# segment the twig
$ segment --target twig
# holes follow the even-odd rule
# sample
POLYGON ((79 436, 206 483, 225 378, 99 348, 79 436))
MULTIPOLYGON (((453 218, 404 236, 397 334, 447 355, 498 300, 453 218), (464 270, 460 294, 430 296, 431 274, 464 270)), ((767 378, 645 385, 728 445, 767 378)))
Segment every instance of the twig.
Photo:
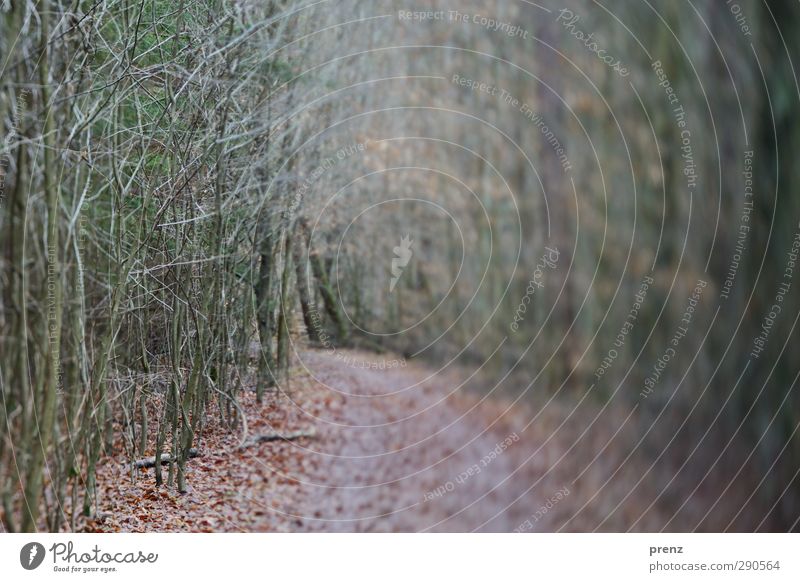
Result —
MULTIPOLYGON (((138 469, 155 467, 156 463, 156 457, 152 456, 134 462, 134 466, 138 469)), ((163 465, 168 464, 177 460, 175 457, 168 453, 161 454, 161 464, 163 465)), ((189 451, 189 458, 194 458, 200 456, 198 450, 192 447, 189 451)))
POLYGON ((249 446, 266 442, 277 441, 281 440, 286 441, 296 440, 302 438, 315 438, 317 435, 316 430, 313 428, 307 431, 297 431, 283 434, 279 433, 268 433, 254 436, 247 440, 240 448, 245 448, 249 446))

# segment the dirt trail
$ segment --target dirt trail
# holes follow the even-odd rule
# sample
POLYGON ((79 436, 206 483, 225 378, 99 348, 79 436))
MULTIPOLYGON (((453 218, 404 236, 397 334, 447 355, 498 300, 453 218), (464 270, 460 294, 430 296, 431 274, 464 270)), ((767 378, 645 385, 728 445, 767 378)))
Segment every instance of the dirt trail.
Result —
MULTIPOLYGON (((305 531, 492 531, 578 529, 600 525, 610 507, 598 502, 589 503, 576 519, 566 523, 601 485, 602 469, 598 466, 574 481, 584 467, 599 453, 604 442, 578 438, 584 415, 579 415, 570 426, 558 426, 569 413, 550 403, 547 413, 529 425, 533 410, 491 397, 483 401, 463 387, 457 374, 433 374, 430 368, 415 365, 386 369, 364 369, 359 362, 381 363, 380 355, 348 352, 344 360, 326 352, 306 352, 300 360, 316 380, 311 386, 323 391, 327 404, 315 425, 319 436, 303 454, 311 460, 308 473, 301 477, 300 500, 296 509, 305 531), (562 457, 573 444, 573 454, 562 457)), ((612 517, 607 529, 620 529, 620 516, 612 517)))
MULTIPOLYGON (((340 531, 415 531, 437 529, 465 531, 483 526, 494 529, 509 530, 515 528, 525 517, 510 510, 497 515, 499 508, 513 500, 511 487, 493 488, 511 475, 515 468, 509 454, 520 438, 506 423, 500 422, 489 428, 493 419, 479 409, 468 413, 468 403, 446 394, 458 385, 456 377, 445 383, 440 375, 426 380, 429 371, 423 368, 361 369, 358 363, 345 363, 325 353, 309 353, 304 360, 317 378, 324 379, 327 389, 336 393, 332 410, 317 423, 320 438, 318 470, 310 476, 312 484, 304 485, 300 513, 313 518, 306 521, 309 530, 340 531)), ((349 353, 347 357, 376 362, 375 355, 349 353)))

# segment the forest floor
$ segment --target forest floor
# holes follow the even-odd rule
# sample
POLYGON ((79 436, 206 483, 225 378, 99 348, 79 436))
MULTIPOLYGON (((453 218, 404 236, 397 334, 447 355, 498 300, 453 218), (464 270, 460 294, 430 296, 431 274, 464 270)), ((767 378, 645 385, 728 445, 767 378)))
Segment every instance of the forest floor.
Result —
POLYGON ((577 407, 556 398, 540 409, 462 388, 463 371, 442 372, 414 363, 390 369, 371 369, 360 364, 390 357, 351 350, 334 354, 310 349, 300 355, 285 393, 269 395, 260 406, 250 390, 241 399, 247 418, 247 439, 264 433, 314 432, 312 437, 240 446, 243 434, 229 432, 212 420, 197 441, 201 456, 188 462, 189 492, 180 495, 174 488, 155 488, 152 468, 133 476, 123 454, 108 456, 99 468, 100 498, 98 517, 82 525, 83 531, 526 531, 659 530, 669 521, 672 529, 694 529, 698 524, 701 491, 676 515, 663 509, 670 499, 662 494, 653 470, 619 443, 634 443, 629 412, 584 403, 577 407))

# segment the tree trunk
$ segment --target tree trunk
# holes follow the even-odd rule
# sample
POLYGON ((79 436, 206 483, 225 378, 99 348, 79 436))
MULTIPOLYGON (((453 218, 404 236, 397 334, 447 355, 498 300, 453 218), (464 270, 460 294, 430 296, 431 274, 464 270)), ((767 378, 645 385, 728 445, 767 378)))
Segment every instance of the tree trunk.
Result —
POLYGON ((293 249, 294 262, 295 264, 298 293, 304 322, 309 341, 313 344, 319 344, 320 340, 318 327, 319 323, 313 316, 311 277, 308 264, 304 259, 303 253, 306 249, 303 243, 303 236, 299 232, 294 242, 293 249))

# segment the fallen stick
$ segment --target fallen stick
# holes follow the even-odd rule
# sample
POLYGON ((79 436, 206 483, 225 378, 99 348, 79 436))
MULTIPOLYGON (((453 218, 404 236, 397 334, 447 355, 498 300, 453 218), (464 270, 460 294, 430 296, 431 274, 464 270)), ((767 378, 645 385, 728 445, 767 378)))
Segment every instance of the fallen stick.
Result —
MULTIPOLYGON (((154 468, 156 464, 156 456, 146 458, 134 461, 134 465, 137 469, 148 468, 154 468)), ((161 454, 161 464, 164 465, 177 460, 177 458, 168 453, 161 454)), ((189 451, 189 458, 194 458, 199 456, 199 451, 195 448, 191 448, 189 451)))
POLYGON ((247 440, 242 446, 242 448, 266 442, 283 440, 287 441, 296 440, 302 438, 312 438, 316 437, 316 430, 312 428, 311 430, 305 431, 297 431, 283 434, 279 433, 268 433, 254 436, 247 440))

